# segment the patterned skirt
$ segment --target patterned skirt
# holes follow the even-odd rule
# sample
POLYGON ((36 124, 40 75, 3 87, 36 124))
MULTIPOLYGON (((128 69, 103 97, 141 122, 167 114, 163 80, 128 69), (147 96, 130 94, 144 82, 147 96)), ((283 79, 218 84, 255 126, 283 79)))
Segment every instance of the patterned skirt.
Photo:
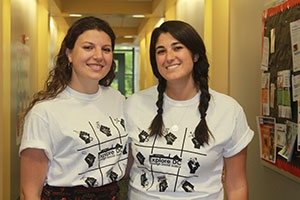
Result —
POLYGON ((41 200, 120 200, 120 189, 117 183, 113 183, 99 187, 88 187, 88 188, 83 186, 67 187, 57 187, 46 185, 43 188, 41 200))

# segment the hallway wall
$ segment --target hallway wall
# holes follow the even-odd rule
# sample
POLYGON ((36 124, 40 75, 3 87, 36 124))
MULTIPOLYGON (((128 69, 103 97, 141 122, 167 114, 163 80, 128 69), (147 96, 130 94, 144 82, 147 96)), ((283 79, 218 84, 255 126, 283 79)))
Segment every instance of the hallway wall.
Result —
POLYGON ((19 117, 19 113, 21 113, 29 103, 30 100, 33 93, 36 88, 36 81, 38 78, 37 74, 38 70, 36 60, 37 62, 37 53, 36 49, 37 43, 37 28, 36 24, 37 14, 37 5, 36 0, 27 0, 26 2, 22 0, 11 0, 11 60, 10 71, 11 77, 10 92, 11 104, 10 108, 11 120, 11 127, 10 131, 11 135, 10 147, 11 163, 10 171, 11 179, 11 199, 17 199, 19 196, 19 191, 20 183, 19 179, 20 173, 18 150, 20 141, 21 133, 17 127, 20 122, 19 117))
POLYGON ((9 190, 10 192, 10 175, 9 171, 10 167, 10 149, 9 151, 10 143, 10 95, 10 66, 10 59, 6 59, 10 57, 10 31, 6 31, 10 29, 10 0, 2 0, 0 3, 0 98, 1 96, 0 105, 0 200, 5 200, 9 199, 10 195, 9 190))
POLYGON ((260 114, 260 79, 261 75, 260 68, 261 59, 262 33, 262 11, 269 6, 280 1, 268 0, 230 0, 230 35, 229 40, 230 44, 229 65, 229 94, 238 100, 240 104, 244 107, 250 126, 255 132, 255 136, 248 149, 248 160, 247 167, 249 187, 249 192, 250 200, 280 200, 284 199, 289 200, 300 198, 300 184, 268 168, 263 166, 260 159, 258 134, 255 117, 260 114))
MULTIPOLYGON (((259 115, 260 107, 260 83, 261 39, 261 23, 263 10, 274 2, 278 2, 278 0, 228 0, 228 7, 223 11, 229 14, 227 22, 223 25, 228 28, 227 34, 221 31, 216 31, 219 26, 212 26, 210 31, 204 30, 205 39, 211 38, 209 41, 208 48, 213 64, 211 68, 223 78, 217 78, 212 74, 212 85, 218 90, 224 90, 218 86, 226 86, 225 91, 236 99, 243 107, 246 113, 250 126, 255 132, 255 136, 248 149, 248 157, 247 170, 249 186, 249 194, 250 200, 268 200, 297 199, 300 195, 300 184, 262 165, 259 153, 259 141, 255 117, 259 115), (218 44, 216 40, 224 37, 225 35, 228 39, 228 46, 224 50, 213 51, 211 47, 217 48, 218 44)), ((10 3, 17 0, 2 0, 0 3, 0 48, 0 93, 1 97, 0 102, 0 190, 0 200, 15 200, 18 195, 18 185, 19 175, 14 172, 18 170, 16 150, 14 137, 10 138, 15 132, 10 129, 10 69, 10 30, 10 3), (11 152, 11 147, 15 148, 15 152, 11 152)), ((216 13, 218 9, 212 9, 213 21, 224 22, 224 18, 221 13, 216 13)), ((206 0, 206 2, 214 3, 219 2, 219 0, 206 0)), ((48 0, 35 0, 38 2, 45 2, 48 0)), ((36 74, 42 81, 42 76, 36 74)), ((198 15, 194 15, 194 19, 197 19, 198 15)), ((29 23, 34 23, 34 19, 30 18, 32 21, 29 23)), ((147 40, 143 43, 147 46, 147 40)), ((38 58, 34 59, 39 63, 38 58)), ((23 20, 29 19, 25 17, 23 20)))

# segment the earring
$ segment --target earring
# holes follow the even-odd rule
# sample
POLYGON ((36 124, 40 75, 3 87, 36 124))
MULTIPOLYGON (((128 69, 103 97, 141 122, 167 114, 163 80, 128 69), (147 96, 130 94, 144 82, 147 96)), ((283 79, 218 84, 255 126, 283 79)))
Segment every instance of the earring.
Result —
POLYGON ((72 70, 72 62, 68 62, 67 65, 67 70, 72 70))

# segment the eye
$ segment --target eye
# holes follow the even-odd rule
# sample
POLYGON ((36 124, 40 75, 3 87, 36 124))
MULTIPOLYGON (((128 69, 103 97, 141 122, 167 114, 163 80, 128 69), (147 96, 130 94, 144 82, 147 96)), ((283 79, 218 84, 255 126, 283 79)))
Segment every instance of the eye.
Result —
POLYGON ((156 52, 156 54, 160 55, 165 53, 167 51, 164 49, 157 49, 156 52))
POLYGON ((90 45, 85 45, 84 44, 83 49, 88 50, 93 50, 94 48, 94 46, 90 45))
POLYGON ((104 47, 103 46, 102 51, 108 53, 112 52, 112 49, 109 47, 104 47))
POLYGON ((178 51, 184 48, 183 46, 179 45, 176 46, 175 45, 173 49, 176 51, 178 51))

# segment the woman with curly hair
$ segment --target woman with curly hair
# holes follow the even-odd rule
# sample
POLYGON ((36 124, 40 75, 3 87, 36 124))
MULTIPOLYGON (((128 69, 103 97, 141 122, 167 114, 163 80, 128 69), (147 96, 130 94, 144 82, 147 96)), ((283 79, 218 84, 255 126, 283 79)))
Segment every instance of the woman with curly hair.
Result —
POLYGON ((49 73, 44 89, 36 94, 26 111, 24 117, 23 134, 20 148, 21 166, 21 200, 76 199, 119 199, 119 186, 115 183, 123 177, 127 160, 126 145, 127 137, 125 130, 123 113, 124 97, 120 92, 110 87, 115 75, 116 66, 113 57, 115 41, 115 34, 107 22, 95 17, 84 17, 75 22, 69 29, 63 41, 57 57, 55 66, 49 73))

